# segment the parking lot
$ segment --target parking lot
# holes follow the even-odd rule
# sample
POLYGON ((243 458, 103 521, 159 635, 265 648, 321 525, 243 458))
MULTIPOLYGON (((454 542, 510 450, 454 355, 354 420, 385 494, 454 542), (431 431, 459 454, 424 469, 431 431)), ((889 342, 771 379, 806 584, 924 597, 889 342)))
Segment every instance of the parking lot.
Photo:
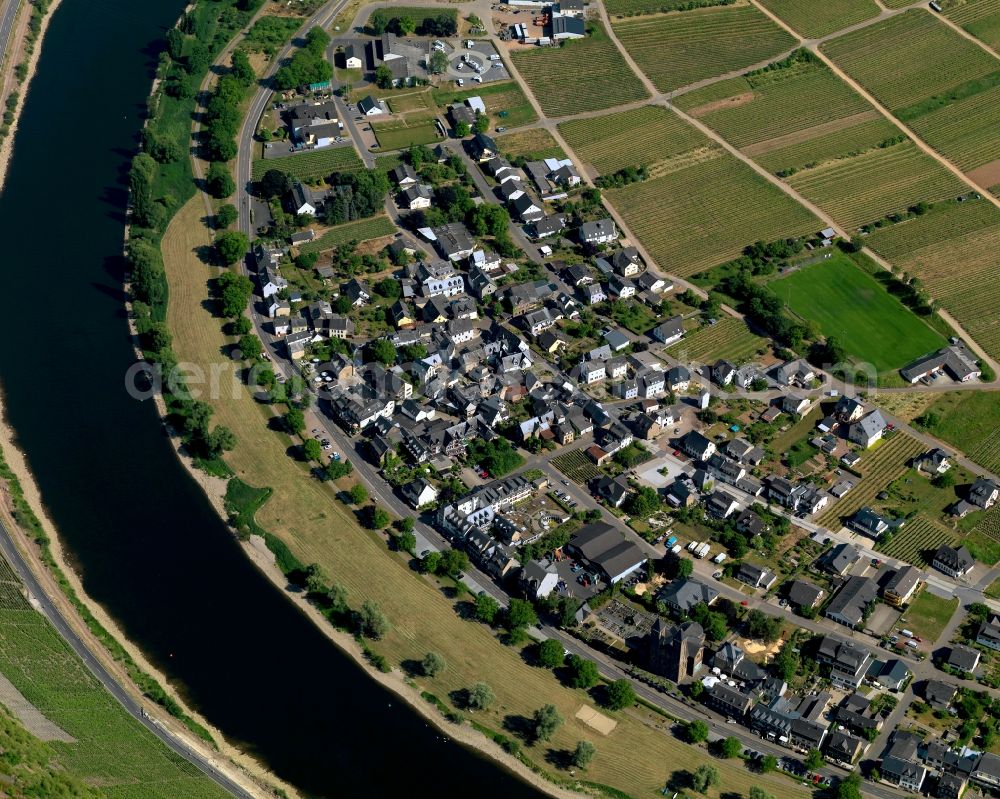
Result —
POLYGON ((464 85, 482 84, 510 79, 509 74, 495 47, 490 41, 471 40, 449 41, 439 42, 449 59, 448 77, 456 81, 461 79, 464 85))

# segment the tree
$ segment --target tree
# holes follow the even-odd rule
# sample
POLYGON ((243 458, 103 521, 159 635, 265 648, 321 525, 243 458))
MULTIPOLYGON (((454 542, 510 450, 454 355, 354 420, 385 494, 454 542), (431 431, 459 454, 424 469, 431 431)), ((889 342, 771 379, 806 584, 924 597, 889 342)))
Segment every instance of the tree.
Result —
POLYGON ((932 483, 939 488, 950 488, 955 486, 957 479, 954 473, 950 470, 945 472, 934 477, 932 483))
POLYGON ((424 573, 432 574, 436 573, 440 562, 441 556, 440 552, 431 550, 421 559, 421 568, 424 573))
POLYGON ((388 339, 376 339, 368 344, 368 353, 373 360, 386 366, 394 365, 396 358, 396 349, 388 339))
POLYGON ((647 518, 657 511, 661 505, 660 498, 655 489, 648 486, 640 486, 635 492, 631 493, 624 503, 626 511, 630 514, 642 518, 647 518))
POLYGON ((456 138, 463 138, 469 135, 471 130, 470 125, 464 121, 458 121, 455 125, 454 131, 456 138))
POLYGON ((240 49, 233 52, 232 61, 232 75, 242 86, 247 87, 253 84, 257 77, 246 53, 240 49))
POLYGON ((607 706, 612 710, 621 710, 627 707, 634 705, 637 699, 636 694, 630 681, 623 678, 613 682, 608 686, 607 693, 607 706))
POLYGON ((700 681, 693 681, 689 687, 689 691, 691 698, 697 700, 701 698, 705 692, 705 685, 700 681))
POLYGON ((436 50, 431 54, 430 61, 430 71, 435 74, 441 74, 447 71, 449 64, 449 60, 447 54, 442 51, 436 50))
POLYGON ((210 166, 206 174, 206 188, 209 194, 218 199, 223 199, 232 195, 235 191, 236 187, 232 177, 228 169, 225 164, 217 162, 213 162, 210 166))
MULTIPOLYGON (((237 316, 231 324, 232 334, 242 336, 248 334, 253 328, 252 322, 246 316, 237 316)), ((274 370, 266 369, 259 374, 268 375, 268 380, 258 383, 261 385, 271 385, 274 381, 274 370)))
POLYGON ((468 556, 464 551, 450 548, 442 552, 437 573, 448 575, 450 577, 455 578, 469 566, 469 560, 468 556))
POLYGON ((571 655, 568 661, 570 669, 570 682, 573 687, 585 689, 591 688, 599 682, 600 676, 596 664, 592 661, 575 655, 571 655))
POLYGON ((415 32, 416 28, 416 22, 410 17, 406 16, 402 16, 395 19, 395 26, 398 28, 400 35, 409 36, 415 32))
POLYGON ((228 265, 234 264, 243 258, 249 249, 249 240, 244 232, 227 230, 217 234, 215 245, 217 253, 223 262, 228 265))
POLYGON ((389 89, 393 87, 394 77, 391 69, 384 64, 380 64, 375 71, 375 81, 377 86, 382 89, 389 89))
POLYGON ((790 682, 798 671, 800 663, 799 655, 794 650, 795 648, 791 641, 787 641, 780 649, 772 663, 775 673, 785 681, 790 682))
POLYGON ((751 786, 749 793, 749 799, 775 799, 775 797, 757 786, 751 786))
POLYGON ((544 741, 549 739, 563 722, 563 718, 554 705, 550 704, 546 704, 534 712, 532 722, 532 727, 535 741, 544 741))
POLYGON ((701 793, 706 793, 709 787, 717 786, 720 782, 720 776, 717 768, 707 764, 698 767, 691 777, 691 784, 693 789, 701 793))
POLYGON ((349 475, 353 472, 353 467, 349 460, 345 460, 339 461, 335 460, 331 460, 326 466, 324 470, 325 479, 330 480, 336 480, 349 475))
POLYGON ((767 615, 757 609, 752 609, 746 619, 748 633, 751 638, 771 642, 776 641, 780 632, 781 623, 779 619, 767 615))
POLYGON ((474 123, 473 128, 477 133, 485 133, 489 130, 490 122, 488 115, 482 114, 478 114, 474 123))
POLYGON ((493 624, 499 611, 500 607, 496 599, 482 591, 476 597, 474 614, 476 619, 487 624, 493 624))
POLYGON ((306 459, 310 461, 319 461, 322 456, 322 448, 319 441, 312 439, 307 439, 303 444, 303 453, 306 459))
POLYGON ((539 645, 538 656, 540 664, 545 667, 552 669, 562 666, 565 661, 564 649, 561 643, 553 639, 547 639, 539 645))
POLYGON ((306 587, 309 594, 314 595, 326 594, 329 579, 322 567, 316 563, 311 563, 306 570, 306 587))
POLYGON ((688 741, 693 744, 697 744, 703 742, 707 739, 709 731, 706 723, 699 719, 695 719, 688 722, 685 727, 685 736, 688 741))
POLYGON ((205 446, 208 454, 212 457, 218 457, 221 453, 232 450, 236 444, 236 436, 229 428, 222 425, 217 425, 208 436, 205 441, 205 446))
POLYGON ((496 698, 490 686, 483 682, 477 682, 469 689, 466 701, 467 707, 472 710, 484 710, 490 707, 494 703, 496 698))
POLYGON ((257 183, 256 189, 258 194, 265 199, 280 197, 288 193, 292 188, 292 180, 288 174, 276 169, 272 169, 267 171, 257 183))
POLYGON ((380 609, 377 603, 371 600, 365 600, 362 605, 359 614, 359 621, 360 631, 366 636, 375 640, 379 640, 388 632, 389 624, 386 618, 380 609))
POLYGON ((229 318, 236 318, 241 317, 252 295, 253 285, 245 275, 240 275, 230 271, 225 271, 216 279, 214 287, 215 293, 220 301, 222 316, 229 318))
POLYGON ((348 493, 352 504, 360 506, 367 501, 369 495, 365 486, 361 483, 355 483, 350 489, 348 493))
POLYGON ((574 766, 578 768, 585 768, 589 763, 596 752, 594 745, 586 740, 582 740, 578 742, 571 759, 574 766))
POLYGON ((804 762, 807 768, 814 770, 821 768, 824 762, 821 752, 817 749, 813 748, 808 751, 804 762))
POLYGON ((416 538, 413 531, 399 531, 395 538, 396 546, 400 551, 412 553, 415 549, 416 545, 416 538))
POLYGON ((777 769, 778 762, 777 757, 769 754, 764 756, 760 761, 760 770, 764 773, 770 773, 777 769))
POLYGON ((743 747, 739 739, 731 736, 726 738, 720 743, 719 752, 723 758, 730 759, 737 757, 741 754, 743 747))
POLYGON ((439 654, 435 652, 428 652, 423 659, 421 663, 421 671, 425 676, 433 678, 444 670, 446 667, 445 659, 439 654))
POLYGON ((238 211, 234 205, 230 204, 225 204, 220 206, 216 214, 214 224, 217 229, 223 229, 228 227, 234 223, 238 217, 238 211))
POLYGON ((402 287, 398 279, 391 278, 386 278, 377 282, 374 286, 375 291, 380 295, 389 299, 398 299, 402 294, 402 287))
POLYGON ((841 780, 837 787, 836 799, 862 799, 862 794, 860 789, 861 781, 860 775, 855 771, 841 780))
POLYGON ((382 530, 390 524, 391 518, 387 511, 376 505, 372 505, 366 509, 363 515, 363 522, 367 529, 378 530, 382 530))
POLYGON ((515 598, 510 601, 506 614, 506 625, 509 631, 522 630, 530 626, 535 626, 538 622, 538 618, 534 608, 528 601, 515 598))
POLYGON ((693 561, 689 558, 680 558, 677 564, 677 577, 683 579, 689 578, 693 572, 693 561))
POLYGON ((293 435, 297 435, 303 431, 305 427, 305 421, 303 412, 297 408, 290 408, 284 415, 283 419, 287 428, 293 435))
POLYGON ((969 615, 976 619, 985 620, 991 613, 990 607, 984 603, 980 602, 973 602, 968 607, 968 611, 969 615))
POLYGON ((259 338, 255 334, 249 333, 241 336, 237 344, 237 349, 241 354, 242 358, 246 360, 259 361, 263 353, 263 346, 259 338))

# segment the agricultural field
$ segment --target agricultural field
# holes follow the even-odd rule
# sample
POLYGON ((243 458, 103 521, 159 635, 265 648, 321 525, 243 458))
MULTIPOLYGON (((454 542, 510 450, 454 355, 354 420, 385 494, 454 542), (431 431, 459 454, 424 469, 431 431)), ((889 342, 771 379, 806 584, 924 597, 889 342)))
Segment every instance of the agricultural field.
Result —
POLYGON ((45 618, 28 605, 17 591, 5 591, 0 616, 0 671, 38 711, 75 740, 71 742, 52 740, 46 744, 54 753, 55 761, 72 774, 100 787, 104 795, 121 799, 140 796, 155 799, 174 797, 223 797, 227 795, 193 765, 171 751, 128 714, 103 687, 64 642, 45 618))
POLYGON ((888 436, 873 448, 863 453, 859 468, 863 478, 859 484, 816 520, 818 524, 836 530, 841 526, 843 518, 849 517, 861 507, 874 505, 877 494, 888 488, 891 483, 907 471, 909 461, 923 450, 923 445, 915 439, 902 433, 897 432, 888 436))
POLYGON ((434 106, 429 90, 390 95, 386 101, 392 114, 401 114, 416 111, 434 111, 434 106))
POLYGON ((816 324, 826 337, 835 337, 855 361, 871 363, 880 372, 899 368, 920 356, 946 344, 945 339, 916 316, 872 277, 852 262, 846 255, 835 253, 830 259, 807 266, 768 284, 795 314, 816 324))
POLYGON ((941 4, 947 17, 973 35, 995 49, 1000 49, 1000 0, 942 0, 941 4))
POLYGON ((924 215, 876 231, 865 240, 873 250, 892 262, 896 268, 921 279, 928 291, 984 349, 995 357, 1000 357, 1000 318, 991 292, 982 290, 983 286, 995 285, 1000 278, 1000 264, 994 255, 1000 248, 1000 211, 986 201, 969 200, 963 203, 943 203, 924 215))
POLYGON ((551 463, 568 478, 579 484, 585 484, 593 478, 599 477, 603 474, 584 453, 583 449, 576 449, 553 458, 551 463))
POLYGON ((772 240, 806 234, 822 227, 812 214, 741 162, 720 150, 715 158, 687 165, 661 176, 606 192, 606 196, 624 217, 628 226, 647 248, 661 269, 683 277, 693 274, 738 256, 748 244, 758 240, 772 240))
POLYGON ((804 37, 817 38, 877 16, 879 9, 873 0, 829 0, 825 3, 814 0, 761 0, 763 5, 804 37))
POLYGON ((589 119, 568 121, 559 125, 559 131, 568 144, 584 163, 592 165, 600 174, 608 174, 627 167, 645 166, 652 167, 658 162, 709 145, 708 139, 673 113, 661 106, 649 106, 638 109, 589 119))
POLYGON ((252 179, 259 180, 267 170, 277 169, 301 181, 309 181, 327 177, 334 172, 350 172, 363 170, 364 165, 353 146, 334 146, 307 151, 280 158, 254 160, 252 167, 252 179))
POLYGON ((880 23, 833 40, 823 46, 824 52, 870 91, 877 99, 930 144, 964 170, 974 169, 1000 159, 1000 149, 995 132, 1000 126, 1000 71, 997 59, 941 22, 929 11, 913 10, 880 23))
POLYGON ((469 97, 478 96, 482 99, 495 125, 514 127, 537 121, 537 114, 516 81, 497 82, 466 89, 453 90, 449 88, 433 89, 431 95, 434 103, 443 110, 449 105, 462 102, 469 97))
POLYGON ((954 197, 967 188, 956 176, 936 163, 909 139, 891 146, 874 148, 854 157, 834 160, 810 169, 804 169, 787 178, 787 182, 805 197, 821 207, 849 231, 874 222, 891 213, 901 213, 920 202, 931 203, 954 197))
POLYGON ((713 363, 718 360, 725 359, 737 365, 747 362, 757 354, 768 349, 768 340, 752 333, 743 320, 724 315, 716 324, 702 327, 696 331, 688 333, 681 341, 666 349, 667 353, 676 358, 704 363, 713 363))
POLYGON ((762 63, 792 49, 795 44, 795 39, 754 7, 748 5, 715 7, 626 20, 613 23, 617 36, 639 66, 661 92, 671 91, 701 80, 762 63))
POLYGON ((329 229, 319 237, 302 245, 298 250, 302 253, 322 252, 351 241, 361 242, 395 234, 396 228, 390 219, 382 214, 373 217, 343 224, 329 229))
POLYGON ((939 395, 926 409, 922 418, 929 433, 953 445, 975 462, 995 473, 1000 472, 1000 401, 995 393, 978 392, 955 392, 939 395))
POLYGON ((522 157, 528 160, 540 160, 546 158, 565 158, 566 154, 547 130, 539 128, 534 128, 518 132, 499 135, 495 139, 501 151, 510 159, 522 157))
POLYGON ((512 57, 515 67, 527 83, 547 116, 556 117, 603 109, 644 98, 648 95, 639 79, 631 70, 599 22, 589 22, 587 38, 567 42, 561 47, 514 51, 512 57))
POLYGON ((895 533, 888 542, 880 541, 874 549, 890 557, 902 560, 917 566, 929 566, 938 547, 942 545, 957 546, 961 539, 960 534, 938 522, 922 516, 919 516, 906 522, 902 529, 895 533))
POLYGON ((378 141, 380 149, 386 151, 391 150, 406 149, 413 145, 430 144, 440 141, 443 137, 439 133, 434 116, 425 114, 414 114, 406 117, 382 122, 372 122, 371 127, 378 141))

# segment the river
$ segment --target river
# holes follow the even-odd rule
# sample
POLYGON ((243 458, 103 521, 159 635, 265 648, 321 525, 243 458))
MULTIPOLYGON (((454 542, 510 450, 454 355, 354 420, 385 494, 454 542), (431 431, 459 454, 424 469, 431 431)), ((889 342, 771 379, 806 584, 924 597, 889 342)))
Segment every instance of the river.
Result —
POLYGON ((537 797, 537 791, 483 757, 441 737, 412 710, 380 686, 334 646, 252 566, 168 446, 152 402, 138 403, 125 394, 123 376, 133 357, 123 309, 121 252, 126 179, 163 35, 182 9, 183 0, 64 0, 50 26, 35 79, 25 103, 0 209, 6 297, 13 302, 0 346, 0 369, 8 416, 35 475, 48 510, 90 596, 102 604, 183 696, 236 744, 255 755, 281 777, 312 796, 385 796, 433 790, 437 796, 537 797))

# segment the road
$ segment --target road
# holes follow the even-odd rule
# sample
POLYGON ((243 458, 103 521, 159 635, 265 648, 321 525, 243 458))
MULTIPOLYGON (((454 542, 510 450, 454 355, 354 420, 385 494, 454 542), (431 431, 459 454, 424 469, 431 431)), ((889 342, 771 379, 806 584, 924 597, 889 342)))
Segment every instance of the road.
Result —
POLYGON ((59 608, 51 601, 12 538, 6 526, 0 521, 0 552, 12 567, 33 600, 32 604, 46 617, 60 635, 111 695, 120 703, 131 716, 174 752, 193 764, 226 791, 236 797, 254 799, 257 795, 236 782, 216 766, 214 762, 188 746, 184 740, 147 715, 144 709, 104 666, 72 628, 59 608))
MULTIPOLYGON (((22 0, 3 0, 0 10, 0 52, 5 60, 8 50, 9 42, 22 0)), ((10 66, 4 63, 4 68, 10 66)))

